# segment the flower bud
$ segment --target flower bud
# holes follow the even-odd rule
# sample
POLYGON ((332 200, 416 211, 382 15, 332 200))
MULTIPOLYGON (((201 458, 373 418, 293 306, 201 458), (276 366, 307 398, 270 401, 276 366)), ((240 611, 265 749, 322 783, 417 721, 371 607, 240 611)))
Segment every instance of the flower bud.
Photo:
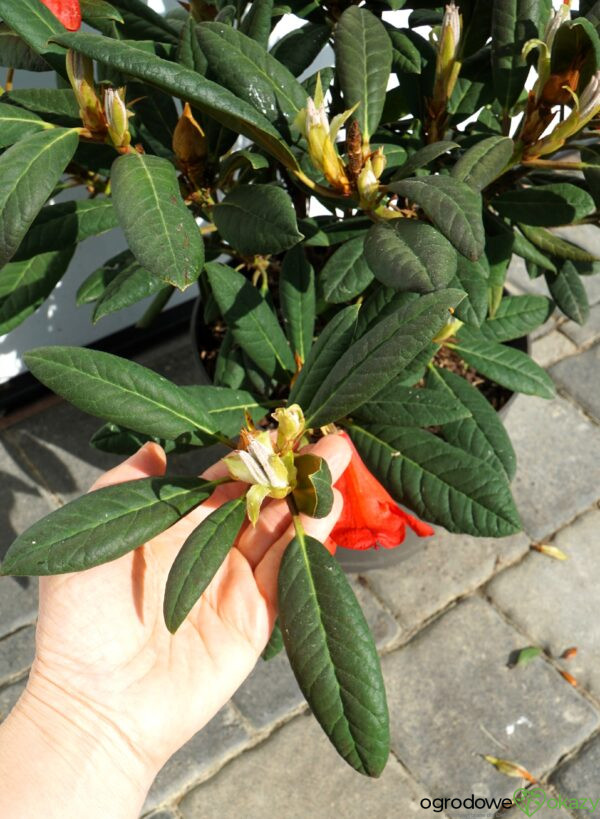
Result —
POLYGON ((372 209, 377 203, 379 195, 379 183, 376 175, 374 172, 371 159, 368 159, 360 173, 357 180, 357 187, 359 194, 361 207, 367 210, 372 209))
POLYGON ((383 151, 383 148, 380 146, 373 154, 371 157, 371 161, 374 175, 378 179, 380 178, 387 164, 387 160, 383 151))
POLYGON ((445 104, 452 94, 460 68, 460 64, 457 60, 458 56, 462 24, 459 9, 453 1, 446 7, 442 22, 438 44, 435 81, 434 88, 434 103, 445 104))
POLYGON ((298 404, 294 404, 286 408, 280 407, 271 415, 278 424, 277 443, 277 449, 281 453, 291 450, 298 439, 303 435, 305 427, 305 421, 302 409, 298 404))
POLYGON ((131 138, 128 126, 128 120, 129 116, 124 99, 124 89, 120 89, 106 88, 104 95, 104 107, 106 119, 108 127, 108 134, 111 141, 116 148, 125 148, 130 145, 131 138))
POLYGON ((458 319, 453 318, 447 322, 432 340, 432 343, 441 344, 446 340, 455 335, 463 325, 463 322, 458 319))
POLYGON ((70 49, 66 56, 66 64, 67 74, 79 106, 81 119, 85 127, 92 133, 102 133, 106 131, 106 124, 101 103, 96 94, 94 78, 93 62, 87 57, 70 49))

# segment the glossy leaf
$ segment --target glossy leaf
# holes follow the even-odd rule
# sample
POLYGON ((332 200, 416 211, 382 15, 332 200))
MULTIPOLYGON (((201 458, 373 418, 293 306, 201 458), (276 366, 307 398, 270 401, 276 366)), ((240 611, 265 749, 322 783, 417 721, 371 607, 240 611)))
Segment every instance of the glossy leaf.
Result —
POLYGON ((313 268, 306 258, 304 251, 301 246, 297 245, 286 253, 283 262, 279 282, 279 296, 287 335, 293 351, 304 362, 312 346, 316 313, 315 277, 313 268))
POLYGON ((203 408, 184 390, 158 374, 136 363, 114 355, 90 349, 57 345, 52 347, 34 349, 25 354, 24 359, 29 369, 42 383, 85 412, 140 432, 170 438, 199 429, 211 433, 216 431, 214 425, 203 408))
POLYGON ((17 70, 23 70, 40 72, 51 70, 51 66, 41 57, 15 32, 3 23, 0 26, 0 65, 7 67, 11 67, 17 70))
POLYGON ((75 245, 92 236, 98 236, 118 226, 117 217, 110 199, 98 198, 94 199, 70 201, 46 206, 38 214, 15 254, 14 259, 26 259, 43 252, 61 249, 71 244, 75 245))
POLYGON ((492 62, 494 86, 497 98, 502 108, 507 111, 514 106, 523 90, 529 69, 522 52, 523 46, 527 40, 541 36, 542 32, 538 32, 536 23, 539 0, 494 0, 492 15, 492 62))
POLYGON ((541 186, 512 190, 501 194, 492 200, 493 206, 501 216, 511 219, 511 221, 539 227, 550 227, 570 224, 589 215, 595 211, 594 199, 583 189, 568 183, 556 183, 541 186))
POLYGON ((454 400, 438 391, 422 388, 409 388, 393 384, 375 395, 354 412, 354 417, 363 422, 370 423, 396 424, 405 427, 423 427, 436 426, 469 417, 469 411, 454 400))
POLYGON ((33 88, 29 89, 16 89, 7 93, 7 99, 23 108, 44 114, 51 114, 69 120, 69 124, 78 125, 80 121, 79 107, 74 94, 70 88, 33 88))
POLYGON ((489 340, 501 342, 522 337, 527 335, 546 321, 552 313, 554 305, 550 299, 539 295, 519 295, 517 296, 505 296, 493 316, 483 323, 479 329, 480 333, 489 340))
POLYGON ((322 269, 319 278, 319 285, 325 300, 331 303, 337 303, 346 302, 361 294, 373 280, 373 274, 364 255, 365 244, 364 237, 360 236, 344 243, 329 257, 322 269))
POLYGON ((97 301, 92 318, 94 324, 105 316, 125 308, 161 291, 165 286, 163 281, 138 264, 136 260, 119 272, 117 276, 108 284, 97 301))
POLYGON ((439 157, 448 152, 459 147, 455 142, 441 140, 426 146, 414 152, 392 177, 392 181, 398 181, 409 177, 417 170, 429 164, 439 157))
POLYGON ((504 471, 509 481, 514 478, 516 471, 516 456, 506 429, 499 415, 478 388, 468 382, 465 378, 444 368, 429 369, 426 379, 426 386, 453 401, 455 407, 463 409, 468 413, 466 418, 445 423, 441 427, 442 435, 449 443, 482 460, 496 470, 504 471))
POLYGON ((295 364, 292 352, 277 318, 259 291, 241 274, 229 267, 218 263, 208 263, 206 269, 212 291, 229 329, 238 343, 247 354, 268 376, 287 379, 289 373, 295 372, 295 364))
POLYGON ((126 250, 109 259, 86 278, 80 286, 76 295, 76 304, 79 306, 97 301, 111 281, 118 276, 121 271, 135 262, 135 258, 130 250, 126 250))
POLYGON ((121 11, 125 21, 125 30, 128 36, 134 39, 154 39, 165 42, 177 42, 177 30, 166 17, 153 10, 144 0, 112 0, 113 4, 121 11))
POLYGON ((73 255, 74 247, 68 246, 62 250, 45 253, 23 261, 13 261, 4 266, 0 271, 0 335, 8 332, 17 326, 36 310, 50 294, 66 270, 73 255))
POLYGON ((2 574, 23 575, 50 575, 83 570, 114 560, 140 546, 171 526, 180 518, 207 498, 215 488, 215 483, 198 478, 152 477, 117 484, 88 493, 61 507, 33 525, 15 540, 6 554, 1 570, 2 574))
POLYGON ((342 569, 321 543, 313 538, 296 536, 287 547, 282 560, 278 579, 279 616, 284 643, 290 664, 302 691, 321 726, 343 759, 359 772, 371 776, 379 776, 385 766, 389 752, 389 736, 388 713, 384 684, 376 648, 366 620, 342 569))
POLYGON ((300 28, 289 32, 276 43, 271 50, 271 54, 280 62, 296 77, 303 73, 313 62, 328 42, 331 32, 329 25, 309 22, 300 28))
POLYGON ((389 189, 419 205, 434 224, 462 254, 473 261, 478 259, 483 252, 485 239, 482 221, 482 205, 480 195, 465 183, 446 176, 427 176, 429 177, 407 179, 390 185, 389 189))
POLYGON ((397 219, 392 222, 380 222, 371 228, 364 243, 366 260, 377 279, 387 286, 403 291, 426 293, 444 288, 454 277, 457 267, 457 253, 449 242, 433 227, 425 223, 409 219, 397 219))
POLYGON ((483 341, 480 336, 466 334, 464 327, 455 348, 462 358, 482 375, 493 381, 514 391, 553 399, 555 393, 554 384, 546 372, 525 353, 493 341, 483 341))
POLYGON ((0 0, 0 18, 15 32, 38 54, 46 58, 54 67, 59 68, 64 65, 64 53, 61 48, 48 42, 51 37, 65 32, 64 27, 55 16, 38 0, 0 0))
POLYGON ((425 296, 398 309, 376 324, 350 346, 334 365, 305 410, 307 426, 322 426, 342 418, 368 400, 411 363, 416 356, 426 347, 448 319, 449 312, 462 298, 460 291, 443 290, 425 296))
POLYGON ((303 238, 297 227, 296 216, 291 199, 282 188, 272 185, 236 185, 212 211, 214 221, 223 239, 244 255, 279 253, 295 245, 303 238))
POLYGON ((4 148, 14 144, 27 134, 47 130, 54 128, 52 124, 44 122, 40 117, 33 113, 16 106, 4 103, 0 103, 0 148, 4 148))
POLYGON ((574 261, 589 262, 600 261, 600 257, 595 255, 576 245, 542 228, 533 227, 523 224, 518 227, 529 240, 542 250, 547 252, 554 256, 574 261))
POLYGON ((451 174, 453 178, 465 182, 477 191, 481 191, 497 178, 507 166, 513 154, 514 144, 510 138, 493 136, 478 142, 465 153, 452 168, 451 174))
POLYGON ((122 15, 114 6, 104 0, 80 0, 80 4, 84 21, 91 25, 99 21, 106 20, 111 20, 120 23, 124 22, 122 15))
POLYGON ((351 437, 367 466, 398 502, 404 503, 420 517, 443 526, 450 531, 478 536, 499 537, 515 534, 521 527, 519 517, 504 473, 466 452, 450 444, 428 431, 386 425, 353 426, 349 430, 351 437))
POLYGON ((325 378, 341 355, 347 350, 354 338, 359 307, 355 305, 350 305, 339 312, 333 317, 320 333, 291 390, 288 404, 298 403, 302 408, 306 409, 325 378))
POLYGON ((381 119, 392 62, 392 44, 383 23, 367 9, 356 6, 350 6, 343 12, 337 24, 335 34, 335 49, 337 74, 343 94, 345 107, 350 108, 358 103, 358 108, 353 116, 359 124, 363 138, 368 138, 374 133, 381 119))
POLYGON ((211 581, 231 549, 245 517, 245 498, 237 498, 223 504, 202 521, 187 538, 176 558, 169 573, 166 584, 163 610, 166 626, 172 634, 176 632, 211 581))
POLYGON ((292 494, 297 508, 300 513, 316 518, 323 518, 330 514, 334 501, 334 496, 332 486, 332 477, 326 460, 313 454, 297 455, 294 461, 297 472, 296 478, 297 484, 292 494))
POLYGON ((38 212, 51 193, 77 147, 78 137, 76 132, 60 128, 29 134, 5 151, 0 157, 0 268, 11 259, 38 212))
POLYGON ((268 49, 268 41, 272 26, 273 0, 252 0, 249 8, 244 17, 240 26, 241 31, 264 48, 268 49))
POLYGON ((546 274, 546 279, 550 293, 561 311, 569 318, 582 326, 589 316, 590 307, 586 291, 576 267, 571 261, 565 260, 556 274, 550 273, 546 274))
POLYGON ((114 207, 130 247, 139 263, 157 278, 178 288, 183 291, 198 278, 204 263, 204 247, 201 233, 192 215, 181 198, 176 174, 172 165, 165 159, 133 152, 120 157, 113 164, 111 178, 114 207))
POLYGON ((225 88, 203 77, 196 72, 150 54, 142 49, 130 44, 96 35, 79 33, 60 36, 57 40, 63 46, 77 50, 104 64, 120 70, 124 73, 144 80, 186 101, 212 116, 216 121, 256 142, 290 168, 297 168, 297 160, 270 122, 252 106, 243 100, 238 98, 225 88))

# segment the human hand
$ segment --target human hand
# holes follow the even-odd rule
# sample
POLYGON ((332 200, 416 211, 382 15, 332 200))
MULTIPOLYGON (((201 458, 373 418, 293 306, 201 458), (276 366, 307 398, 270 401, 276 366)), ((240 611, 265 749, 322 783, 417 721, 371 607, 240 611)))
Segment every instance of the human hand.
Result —
MULTIPOLYGON (((246 526, 219 571, 182 626, 174 635, 166 629, 161 610, 167 574, 186 537, 212 510, 243 491, 243 484, 231 483, 220 486, 208 500, 158 537, 119 559, 83 572, 40 578, 40 602, 36 654, 27 691, 17 707, 37 721, 42 716, 81 722, 87 734, 99 736, 105 750, 116 758, 118 767, 137 771, 136 780, 148 784, 170 755, 210 720, 250 673, 269 637, 277 612, 277 575, 281 557, 294 532, 285 500, 265 503, 257 527, 246 526)), ((166 461, 162 448, 150 443, 121 465, 102 476, 93 489, 133 479, 164 474, 166 461)), ((329 436, 307 449, 327 459, 335 483, 348 464, 351 450, 341 436, 329 436)), ((332 512, 324 519, 302 518, 307 533, 325 541, 342 510, 342 498, 336 491, 332 512)), ((223 463, 217 463, 203 475, 213 479, 227 474, 223 463)))

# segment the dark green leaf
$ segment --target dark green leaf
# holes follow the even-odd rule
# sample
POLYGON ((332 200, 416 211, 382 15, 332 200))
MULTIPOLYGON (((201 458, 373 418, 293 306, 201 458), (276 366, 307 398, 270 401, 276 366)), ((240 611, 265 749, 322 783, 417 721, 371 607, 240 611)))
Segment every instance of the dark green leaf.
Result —
POLYGON ((240 29, 243 33, 261 45, 264 49, 268 49, 268 42, 271 31, 272 24, 273 0, 252 0, 250 7, 244 17, 241 24, 240 29))
POLYGON ((102 294, 111 281, 118 276, 121 271, 135 262, 135 258, 130 250, 125 250, 108 260, 100 267, 94 271, 86 278, 77 291, 76 300, 76 304, 79 306, 93 302, 100 298, 102 294))
POLYGON ((113 4, 119 8, 123 14, 126 34, 133 39, 153 39, 164 42, 177 42, 177 28, 163 15, 157 13, 143 0, 112 0, 113 4))
POLYGON ((111 354, 89 349, 58 346, 34 349, 25 354, 24 359, 27 366, 41 382, 85 412, 140 432, 173 439, 184 433, 203 430, 210 434, 216 431, 214 424, 205 411, 185 390, 154 372, 136 363, 111 354))
POLYGON ((11 259, 38 212, 53 190, 65 167, 73 155, 77 146, 78 137, 75 131, 56 128, 51 130, 29 134, 5 151, 0 157, 0 268, 11 259))
POLYGON ((320 542, 310 537, 296 537, 288 545, 283 557, 279 574, 279 616, 285 648, 298 683, 316 718, 342 758, 358 771, 369 776, 379 776, 385 766, 389 752, 388 712, 384 685, 377 651, 363 613, 341 568, 320 542))
POLYGON ((480 333, 489 340, 501 342, 522 337, 527 335, 546 321, 554 310, 552 301, 541 295, 504 296, 494 315, 484 322, 479 329, 480 333))
POLYGON ((373 280, 373 274, 364 255, 364 237, 360 236, 344 243, 331 255, 323 267, 319 279, 319 284, 325 298, 329 303, 337 303, 346 302, 361 294, 373 280))
POLYGON ((78 244, 89 237, 100 235, 117 226, 117 218, 110 199, 98 198, 94 199, 71 201, 45 206, 39 213, 15 254, 15 260, 26 259, 43 252, 58 250, 72 244, 78 244))
POLYGON ((411 363, 416 356, 426 347, 448 319, 449 312, 462 298, 460 291, 442 290, 425 296, 398 309, 376 324, 354 343, 336 362, 305 410, 307 426, 322 426, 342 418, 368 400, 411 363))
POLYGON ((492 136, 477 143, 462 156, 451 170, 452 177, 465 182, 478 191, 482 190, 497 178, 507 166, 513 154, 514 144, 512 140, 506 137, 492 136))
POLYGON ((529 69, 525 59, 522 55, 523 46, 527 40, 541 36, 542 32, 538 32, 536 24, 538 8, 538 0, 494 0, 492 15, 492 56, 493 78, 496 95, 503 109, 507 112, 514 106, 523 90, 529 69))
POLYGON ((371 228, 364 243, 366 260, 377 279, 387 286, 403 291, 411 291, 425 293, 444 288, 456 274, 457 254, 453 247, 436 229, 425 223, 408 219, 395 219, 392 224, 385 222, 378 223, 371 228))
POLYGON ((45 122, 35 114, 16 106, 3 103, 0 103, 0 148, 8 147, 18 141, 24 136, 30 133, 53 129, 55 126, 45 122))
POLYGON ((14 261, 4 266, 0 271, 0 335, 8 332, 18 325, 37 309, 48 296, 67 269, 75 248, 68 245, 64 250, 45 253, 24 261, 14 261))
POLYGON ((238 98, 221 86, 204 78, 200 74, 148 53, 142 49, 128 44, 96 35, 79 33, 64 35, 59 38, 61 45, 81 52, 104 64, 114 67, 133 77, 137 77, 157 86, 206 112, 223 125, 255 141, 289 168, 297 168, 297 161, 279 134, 265 117, 258 113, 254 107, 238 98))
POLYGON ((450 283, 451 286, 461 288, 466 291, 466 298, 455 308, 455 317, 467 324, 478 327, 487 315, 488 305, 488 271, 485 266, 485 257, 473 263, 462 255, 458 253, 458 266, 455 280, 450 283))
POLYGON ((232 332, 237 342, 253 361, 269 376, 286 380, 295 370, 294 358, 277 318, 259 291, 239 273, 231 268, 218 263, 207 263, 206 268, 212 291, 228 327, 232 332))
POLYGON ((544 269, 552 272, 556 272, 556 267, 552 261, 521 233, 515 229, 514 234, 513 252, 528 262, 532 263, 544 269))
POLYGON ((549 290, 558 307, 568 317, 580 325, 584 324, 589 316, 589 303, 587 294, 575 265, 571 261, 565 260, 556 274, 546 273, 546 279, 549 290))
POLYGON ((284 35, 272 48, 271 54, 280 62, 296 77, 303 73, 313 62, 320 53, 327 43, 331 32, 329 25, 309 22, 300 28, 284 35))
POLYGON ((393 384, 374 396, 354 412, 354 417, 363 422, 370 423, 396 424, 405 427, 423 427, 436 426, 469 417, 469 411, 452 398, 434 390, 421 388, 410 388, 393 384))
POLYGON ((539 227, 566 225, 584 218, 595 211, 595 205, 591 196, 581 188, 568 183, 558 183, 515 190, 504 192, 492 200, 493 206, 501 216, 511 219, 511 221, 539 227))
POLYGON ((402 31, 397 29, 389 28, 388 32, 393 48, 393 68, 398 72, 409 74, 420 74, 422 65, 421 54, 410 38, 402 31))
POLYGON ((555 394, 554 385, 548 374, 524 352, 493 341, 484 341, 480 337, 466 333, 463 327, 455 348, 459 355, 482 375, 513 391, 540 396, 546 398, 553 398, 555 394))
POLYGON ((0 26, 0 65, 18 70, 34 71, 38 72, 51 70, 51 66, 31 48, 22 38, 6 25, 2 23, 0 26))
POLYGON ((552 44, 551 63, 550 69, 553 74, 565 76, 572 66, 575 58, 579 77, 575 91, 581 94, 600 66, 600 39, 596 30, 592 23, 582 17, 575 20, 567 20, 557 30, 552 44))
POLYGON ((212 211, 214 221, 223 238, 243 255, 275 253, 281 252, 295 245, 303 238, 297 227, 296 216, 291 199, 283 189, 273 185, 237 185, 212 211))
POLYGON ((428 371, 426 382, 427 386, 451 399, 456 408, 464 409, 469 414, 466 418, 442 425, 442 434, 449 443, 484 461, 497 471, 502 470, 510 481, 514 478, 516 471, 516 456, 507 432, 498 413, 478 389, 464 378, 444 368, 435 368, 428 371))
POLYGON ((198 478, 153 477, 116 484, 88 493, 60 508, 36 523, 17 538, 10 547, 2 565, 2 575, 50 575, 84 570, 116 559, 145 543, 168 528, 207 498, 215 488, 215 483, 198 478))
POLYGON ((46 58, 55 68, 60 69, 64 64, 64 54, 61 48, 48 42, 51 37, 65 32, 64 28, 55 15, 51 12, 38 0, 0 0, 0 18, 15 32, 38 54, 46 58))
POLYGON ((134 261, 122 270, 118 274, 106 287, 96 303, 92 318, 94 324, 103 317, 125 308, 161 291, 165 286, 162 280, 154 275, 134 261))
POLYGON ((179 41, 177 51, 177 59, 178 63, 186 68, 193 70, 201 74, 206 73, 207 61, 202 51, 197 37, 196 28, 196 24, 191 13, 187 17, 186 21, 179 34, 179 41))
POLYGON ((357 338, 363 335, 377 323, 385 317, 396 311, 400 307, 418 299, 419 294, 411 292, 399 292, 391 288, 381 286, 374 289, 362 304, 357 322, 356 333, 357 338))
POLYGON ((292 494, 298 511, 315 518, 324 518, 331 512, 334 500, 332 485, 332 477, 326 460, 313 454, 303 454, 296 457, 294 462, 297 472, 296 478, 297 484, 292 494))
POLYGON ((167 160, 133 152, 118 158, 113 165, 111 179, 114 206, 129 244, 140 265, 149 271, 158 279, 184 290, 198 278, 204 263, 204 246, 200 231, 192 215, 182 200, 175 170, 167 160))
POLYGON ((523 224, 518 227, 527 238, 538 247, 554 256, 574 261, 589 262, 600 261, 600 257, 594 255, 575 244, 561 238, 542 228, 536 228, 523 224))
POLYGON ((355 425, 348 430, 365 463, 397 501, 405 504, 420 517, 443 526, 451 532, 470 534, 475 536, 501 537, 514 534, 522 528, 504 472, 444 441, 428 431, 384 425, 364 427, 355 425))
POLYGON ((343 94, 346 108, 350 108, 358 103, 358 108, 354 115, 359 124, 364 138, 370 137, 375 131, 381 119, 392 62, 392 44, 385 28, 381 21, 365 8, 350 5, 339 18, 335 33, 335 46, 337 74, 343 94))
POLYGON ((111 20, 120 23, 124 22, 123 18, 119 11, 112 5, 104 0, 80 0, 80 4, 84 21, 91 25, 103 20, 111 20))
POLYGON ((269 661, 279 654, 283 648, 283 640, 278 619, 274 625, 272 633, 266 646, 261 655, 264 661, 269 661))
POLYGON ((600 207, 600 146, 596 145, 590 145, 581 150, 581 160, 588 165, 583 170, 584 177, 597 208, 600 207))
POLYGON ((449 141, 439 141, 418 150, 412 154, 408 159, 392 177, 392 181, 399 181, 408 177, 416 170, 429 164, 440 156, 449 151, 459 147, 457 143, 449 141))
POLYGON ((290 404, 297 403, 305 410, 333 366, 342 354, 348 349, 354 337, 359 309, 359 305, 350 305, 335 315, 321 332, 297 378, 293 386, 288 400, 290 404))
POLYGON ((285 253, 279 281, 279 296, 287 335, 293 350, 304 363, 312 346, 316 312, 315 276, 312 266, 306 258, 303 248, 299 245, 285 253))
POLYGON ((452 242, 459 252, 474 261, 480 257, 483 251, 485 239, 482 221, 482 209, 481 196, 465 183, 446 176, 427 176, 429 177, 406 179, 388 186, 390 190, 418 204, 439 230, 452 242))
POLYGON ((75 124, 80 123, 79 107, 73 92, 70 88, 33 88, 31 89, 17 89, 7 93, 6 98, 20 107, 44 114, 50 114, 65 118, 75 124))
POLYGON ((179 552, 170 570, 166 584, 163 610, 165 622, 170 632, 174 633, 184 621, 211 581, 228 554, 243 522, 245 514, 245 498, 237 498, 223 504, 202 521, 188 537, 179 552))
POLYGON ((153 436, 146 435, 112 423, 107 423, 98 429, 92 436, 89 443, 96 449, 107 453, 128 456, 133 455, 145 444, 150 441, 157 443, 163 448, 166 454, 188 451, 193 448, 193 444, 178 444, 174 441, 153 436))

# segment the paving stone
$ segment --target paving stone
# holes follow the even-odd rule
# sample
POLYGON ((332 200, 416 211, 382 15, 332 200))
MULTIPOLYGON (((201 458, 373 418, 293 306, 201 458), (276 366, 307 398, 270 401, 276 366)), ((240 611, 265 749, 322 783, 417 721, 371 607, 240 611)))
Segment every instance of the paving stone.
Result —
MULTIPOLYGON (((552 783, 564 797, 579 798, 591 797, 595 800, 600 798, 599 779, 598 773, 600 769, 600 738, 597 737, 590 742, 574 757, 562 766, 558 770, 552 777, 552 783)), ((582 812, 577 811, 577 815, 587 815, 582 812)))
POLYGON ((421 548, 402 563, 385 569, 368 572, 365 576, 369 585, 398 618, 403 628, 413 629, 449 604, 452 600, 473 590, 484 583, 494 572, 516 560, 528 550, 529 539, 523 534, 501 539, 487 538, 475 538, 465 535, 453 535, 438 527, 434 536, 424 540, 421 548))
MULTIPOLYGON (((504 422, 517 454, 518 468, 512 488, 521 516, 524 529, 532 538, 539 540, 556 531, 587 509, 600 497, 600 485, 589 477, 597 473, 597 466, 600 461, 600 430, 567 401, 560 398, 549 401, 536 397, 519 395, 504 422)), ((579 356, 555 366, 571 366, 579 356)))
MULTIPOLYGON (((0 559, 2 558, 15 537, 52 509, 50 502, 40 491, 34 480, 26 474, 23 464, 19 461, 19 455, 3 435, 0 439, 0 559)), ((0 594, 0 633, 2 633, 3 619, 3 607, 2 598, 0 594)))
POLYGON ((554 330, 549 333, 532 341, 531 353, 533 360, 541 366, 545 368, 577 352, 577 348, 575 344, 561 332, 557 330, 554 330))
MULTIPOLYGON (((234 696, 233 701, 242 713, 256 728, 261 729, 290 716, 305 705, 305 700, 298 686, 284 650, 279 655, 267 662, 260 660, 251 674, 234 696)), ((380 649, 390 644, 397 636, 400 630, 396 621, 386 612, 369 591, 357 578, 353 577, 350 582, 366 617, 377 645, 380 649)))
POLYGON ((418 802, 427 795, 408 776, 392 756, 379 780, 371 780, 356 773, 338 757, 312 715, 298 717, 277 731, 265 742, 243 754, 224 768, 213 778, 188 794, 178 806, 185 819, 232 819, 237 816, 246 819, 263 819, 270 816, 279 819, 332 819, 335 815, 347 819, 362 819, 366 816, 377 817, 401 817, 405 819, 419 819, 425 815, 418 802))
POLYGON ((584 347, 589 345, 600 339, 600 304, 591 308, 589 317, 584 325, 580 325, 573 321, 568 321, 561 325, 561 332, 566 334, 578 347, 584 347))
POLYGON ((20 681, 0 689, 0 722, 5 719, 16 703, 24 689, 26 684, 26 679, 20 681))
POLYGON ((25 673, 32 663, 35 649, 35 629, 31 627, 25 627, 0 641, 0 682, 25 673))
POLYGON ((150 814, 146 814, 146 819, 180 819, 181 815, 179 812, 174 809, 172 810, 161 810, 157 812, 150 814))
POLYGON ((150 811, 162 805, 173 801, 189 788, 204 774, 222 759, 245 745, 248 740, 248 734, 228 704, 207 725, 190 740, 166 763, 157 776, 143 805, 143 811, 150 811))
MULTIPOLYGON (((552 768, 563 755, 590 735, 600 722, 597 711, 542 658, 537 658, 525 668, 507 670, 507 660, 516 650, 523 647, 523 637, 506 623, 490 605, 480 598, 471 598, 455 607, 406 645, 383 659, 391 721, 392 750, 433 796, 503 798, 512 796, 519 781, 509 779, 480 757, 483 753, 516 761, 538 776, 552 768)), ((449 816, 458 816, 461 812, 447 808, 449 816)))
POLYGON ((37 617, 38 597, 38 578, 23 577, 25 578, 0 577, 0 637, 14 631, 24 625, 33 623, 37 617))
POLYGON ((600 361, 600 344, 585 352, 561 362, 552 367, 551 374, 556 383, 563 388, 591 415, 600 421, 600 378, 598 377, 600 361))
POLYGON ((567 647, 578 646, 577 656, 564 663, 564 667, 575 676, 581 686, 600 696, 600 633, 597 618, 590 617, 591 601, 595 601, 600 583, 600 566, 597 559, 600 525, 600 510, 596 509, 581 517, 557 535, 552 541, 570 557, 566 562, 553 560, 533 551, 518 565, 499 574, 487 588, 489 596, 512 620, 528 634, 536 645, 540 645, 558 658, 567 647))

